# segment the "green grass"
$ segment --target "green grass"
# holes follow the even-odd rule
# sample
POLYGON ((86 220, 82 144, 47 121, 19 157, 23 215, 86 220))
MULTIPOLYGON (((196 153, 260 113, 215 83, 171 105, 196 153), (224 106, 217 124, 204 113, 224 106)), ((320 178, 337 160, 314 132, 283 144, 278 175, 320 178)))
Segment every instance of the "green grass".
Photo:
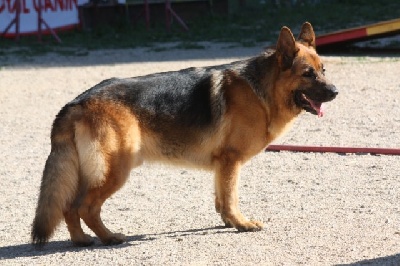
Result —
POLYGON ((172 24, 171 32, 166 32, 163 22, 153 23, 150 30, 146 30, 144 26, 139 24, 133 27, 121 20, 117 25, 103 27, 89 31, 81 31, 77 30, 58 34, 64 43, 58 45, 51 36, 45 36, 43 44, 38 43, 36 37, 22 37, 18 44, 11 40, 0 39, 0 55, 5 51, 9 54, 21 54, 27 56, 41 54, 48 52, 55 52, 66 55, 85 56, 84 50, 126 48, 131 48, 141 46, 146 46, 155 51, 165 48, 152 48, 154 43, 167 42, 175 42, 179 43, 171 49, 205 49, 202 45, 196 43, 201 41, 232 42, 239 46, 254 46, 260 42, 275 41, 280 29, 284 25, 288 26, 297 34, 302 23, 307 20, 312 23, 317 34, 343 29, 400 17, 400 1, 386 0, 329 0, 319 4, 311 5, 304 4, 291 7, 275 7, 269 4, 256 10, 245 10, 239 14, 223 16, 219 15, 205 14, 199 19, 187 21, 190 31, 185 33, 176 22, 172 24), (19 49, 9 49, 17 46, 19 49))

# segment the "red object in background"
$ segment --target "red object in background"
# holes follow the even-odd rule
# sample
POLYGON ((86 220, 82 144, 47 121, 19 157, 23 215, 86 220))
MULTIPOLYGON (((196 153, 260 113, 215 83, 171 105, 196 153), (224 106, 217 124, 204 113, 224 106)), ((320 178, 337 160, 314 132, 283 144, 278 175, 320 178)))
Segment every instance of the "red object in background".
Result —
POLYGON ((18 42, 20 35, 20 18, 21 8, 21 4, 20 0, 17 0, 15 4, 15 11, 16 15, 15 16, 8 25, 0 37, 5 37, 5 36, 12 26, 15 24, 16 29, 15 30, 15 37, 18 42))
POLYGON ((327 153, 325 152, 338 153, 371 154, 394 155, 400 155, 400 149, 392 148, 381 148, 359 147, 335 147, 313 146, 308 146, 286 145, 269 145, 266 149, 266 151, 282 151, 305 152, 312 152, 327 153))
POLYGON ((0 37, 13 38, 17 40, 23 35, 37 35, 40 42, 42 34, 52 34, 55 39, 59 42, 62 42, 53 29, 64 30, 75 28, 79 23, 77 4, 77 0, 47 1, 49 0, 0 0, 0 37))
POLYGON ((383 36, 387 36, 394 35, 400 32, 400 19, 395 19, 367 25, 361 27, 353 28, 333 32, 317 36, 316 41, 316 45, 319 46, 332 45, 340 43, 356 41, 364 40, 368 39, 379 38, 383 36))
POLYGON ((37 32, 39 42, 43 41, 42 40, 42 23, 46 28, 59 43, 63 42, 61 40, 55 32, 47 23, 43 18, 42 15, 42 0, 39 0, 38 14, 38 34, 37 32))
POLYGON ((165 0, 165 5, 166 23, 167 28, 168 32, 170 29, 171 21, 171 17, 172 15, 187 32, 189 29, 185 23, 175 12, 172 8, 171 5, 170 0, 165 0))

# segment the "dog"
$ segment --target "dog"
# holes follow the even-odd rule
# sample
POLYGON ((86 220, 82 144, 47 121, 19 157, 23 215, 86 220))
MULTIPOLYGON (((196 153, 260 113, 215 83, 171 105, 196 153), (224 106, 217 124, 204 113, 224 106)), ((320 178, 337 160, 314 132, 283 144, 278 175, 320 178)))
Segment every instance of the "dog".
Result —
POLYGON ((36 212, 31 231, 32 243, 37 246, 43 246, 53 234, 57 227, 64 218, 74 245, 87 246, 93 244, 93 238, 83 232, 80 222, 81 218, 105 245, 119 244, 125 241, 124 235, 112 232, 106 228, 100 217, 101 206, 111 195, 123 186, 133 168, 140 166, 144 161, 161 162, 210 170, 215 173, 215 208, 226 227, 233 227, 240 231, 260 231, 264 225, 260 222, 247 219, 239 210, 238 195, 238 182, 241 166, 255 155, 263 151, 271 141, 286 131, 295 118, 304 111, 323 116, 323 103, 333 100, 338 93, 337 88, 324 77, 324 67, 315 47, 315 34, 310 22, 303 24, 297 41, 288 27, 282 27, 275 48, 265 50, 258 56, 245 60, 222 65, 153 74, 145 76, 121 79, 114 78, 105 80, 84 92, 63 107, 54 120, 51 133, 51 151, 45 163, 36 212))

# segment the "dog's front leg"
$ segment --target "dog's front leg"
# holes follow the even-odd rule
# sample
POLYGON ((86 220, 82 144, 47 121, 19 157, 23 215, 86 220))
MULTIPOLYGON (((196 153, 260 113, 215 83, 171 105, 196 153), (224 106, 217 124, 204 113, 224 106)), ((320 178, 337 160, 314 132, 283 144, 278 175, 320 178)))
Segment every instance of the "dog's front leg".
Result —
POLYGON ((215 177, 215 203, 216 211, 220 213, 223 221, 227 227, 234 227, 240 231, 258 231, 262 229, 263 225, 261 222, 248 220, 239 210, 238 193, 238 184, 241 164, 234 152, 227 152, 218 157, 217 161, 215 177))

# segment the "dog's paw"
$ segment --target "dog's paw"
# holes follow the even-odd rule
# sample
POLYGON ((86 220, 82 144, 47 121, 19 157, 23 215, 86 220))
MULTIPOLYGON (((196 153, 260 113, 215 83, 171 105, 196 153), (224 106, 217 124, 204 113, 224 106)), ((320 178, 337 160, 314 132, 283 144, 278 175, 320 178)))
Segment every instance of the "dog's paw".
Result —
POLYGON ((235 215, 230 215, 223 212, 221 215, 222 220, 224 223, 226 227, 235 228, 240 232, 249 232, 258 231, 262 230, 264 226, 262 222, 257 221, 253 220, 249 220, 239 212, 236 212, 235 215))
POLYGON ((234 226, 239 232, 251 232, 260 231, 262 230, 264 226, 263 223, 259 222, 260 221, 256 221, 250 220, 252 221, 243 222, 245 223, 238 224, 234 226))
POLYGON ((226 228, 234 228, 235 227, 228 219, 224 219, 222 216, 222 221, 223 221, 226 228))
POLYGON ((90 246, 94 244, 94 240, 90 235, 84 234, 84 235, 77 237, 76 237, 70 240, 73 242, 74 246, 83 247, 90 246))
POLYGON ((109 236, 106 240, 102 241, 105 245, 117 245, 122 243, 126 241, 126 239, 125 235, 119 233, 115 233, 109 236))

